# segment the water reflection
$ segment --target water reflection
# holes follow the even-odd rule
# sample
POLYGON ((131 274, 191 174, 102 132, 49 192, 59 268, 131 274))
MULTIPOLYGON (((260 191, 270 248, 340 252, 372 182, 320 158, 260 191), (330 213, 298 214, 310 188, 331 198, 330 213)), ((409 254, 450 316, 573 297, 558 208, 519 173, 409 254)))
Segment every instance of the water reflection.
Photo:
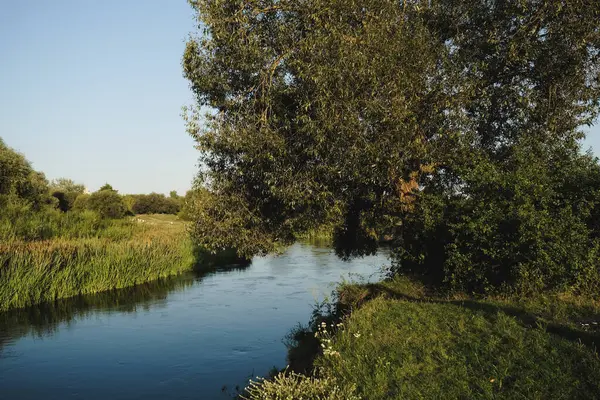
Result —
POLYGON ((242 271, 248 268, 251 263, 211 267, 210 271, 199 271, 189 272, 176 276, 160 279, 140 285, 93 294, 77 296, 0 313, 0 357, 2 357, 5 344, 12 342, 21 337, 29 335, 33 337, 41 338, 53 335, 63 326, 69 327, 72 321, 88 317, 93 314, 103 312, 136 313, 142 311, 165 308, 169 294, 185 290, 190 287, 201 282, 203 278, 214 274, 232 271, 242 271))

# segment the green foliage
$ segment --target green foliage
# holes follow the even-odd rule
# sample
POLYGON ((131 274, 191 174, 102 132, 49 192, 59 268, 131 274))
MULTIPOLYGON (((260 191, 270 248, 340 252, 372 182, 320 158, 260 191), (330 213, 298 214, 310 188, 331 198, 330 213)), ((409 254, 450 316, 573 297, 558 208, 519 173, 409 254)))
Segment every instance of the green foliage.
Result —
POLYGON ((564 291, 569 288, 590 293, 596 292, 600 284, 598 257, 599 242, 596 221, 600 191, 600 168, 594 158, 577 155, 566 157, 539 155, 539 148, 530 145, 517 147, 502 171, 492 163, 481 162, 462 175, 466 184, 461 193, 445 200, 440 199, 439 193, 425 191, 414 214, 404 220, 404 228, 398 238, 395 272, 426 275, 430 281, 461 290, 481 292, 502 288, 524 292, 538 292, 544 290, 564 291))
POLYGON ((89 199, 91 195, 86 193, 77 196, 73 204, 72 210, 79 211, 88 210, 88 205, 89 199))
MULTIPOLYGON (((33 170, 24 157, 8 147, 0 140, 0 311, 87 293, 92 293, 134 285, 194 268, 200 252, 190 241, 183 223, 174 219, 157 221, 156 217, 146 224, 140 224, 146 220, 122 220, 128 210, 122 197, 107 184, 102 190, 89 195, 84 193, 84 187, 66 179, 56 180, 49 186, 43 175, 33 170)), ((172 203, 179 200, 167 199, 172 203)))
POLYGON ((180 210, 180 203, 179 199, 171 197, 167 198, 164 194, 152 193, 147 195, 135 195, 131 209, 134 214, 177 214, 180 210))
POLYGON ((113 188, 110 184, 106 183, 101 187, 100 187, 99 191, 112 191, 117 192, 117 190, 113 189, 113 188))
POLYGON ((85 186, 81 184, 77 184, 70 179, 60 178, 52 181, 50 184, 50 194, 58 200, 58 207, 61 211, 66 212, 72 209, 75 201, 77 197, 85 192, 85 186))
POLYGON ((61 211, 66 212, 72 209, 75 201, 79 194, 75 192, 66 192, 55 190, 50 193, 57 201, 57 206, 61 211))
POLYGON ((83 194, 85 191, 85 186, 82 184, 76 184, 73 180, 66 178, 59 178, 52 181, 49 186, 50 186, 51 191, 59 191, 67 193, 72 193, 83 194))
POLYGON ((187 110, 188 130, 200 148, 202 165, 198 183, 210 193, 194 212, 196 241, 208 249, 236 248, 244 256, 268 252, 322 226, 334 226, 334 244, 343 257, 373 252, 382 236, 396 240, 395 272, 423 275, 450 288, 480 292, 499 290, 596 290, 600 281, 597 260, 600 187, 598 161, 580 153, 581 126, 592 124, 599 114, 600 99, 600 2, 504 2, 443 0, 434 2, 286 0, 282 1, 190 0, 202 28, 201 35, 189 39, 183 58, 183 68, 199 104, 211 110, 200 125, 198 109, 187 110))
POLYGON ((180 198, 181 209, 178 215, 182 220, 191 221, 196 220, 196 213, 200 211, 203 207, 202 202, 205 197, 209 195, 205 189, 199 188, 195 188, 187 191, 184 197, 180 198))
POLYGON ((95 211, 73 211, 65 213, 50 207, 46 207, 40 210, 35 210, 29 205, 20 203, 16 204, 9 204, 0 215, 0 242, 4 243, 16 241, 41 241, 55 239, 98 238, 129 239, 133 233, 132 227, 129 221, 113 221, 102 218, 95 211))
POLYGON ((87 208, 96 212, 104 218, 109 218, 116 219, 123 218, 127 212, 127 208, 121 196, 115 190, 101 190, 91 194, 85 201, 87 208))
POLYGON ((288 0, 275 2, 191 1, 205 29, 203 37, 189 41, 183 58, 184 70, 201 105, 210 107, 220 112, 206 116, 206 129, 202 130, 193 115, 189 115, 189 130, 202 152, 203 170, 199 179, 208 186, 215 199, 206 202, 195 227, 196 235, 205 246, 219 248, 225 244, 247 254, 270 252, 280 243, 291 243, 297 234, 317 229, 324 223, 340 225, 339 233, 360 243, 378 237, 369 225, 384 223, 381 210, 396 198, 396 184, 420 167, 418 161, 432 158, 424 142, 435 135, 440 147, 453 136, 443 111, 453 100, 442 95, 444 88, 454 77, 436 69, 447 51, 426 28, 422 12, 414 5, 398 6, 398 2, 377 0, 358 2, 313 0, 308 3, 288 0))
POLYGON ((7 203, 22 202, 30 204, 35 208, 40 208, 45 205, 52 203, 48 194, 48 182, 43 174, 33 170, 30 164, 23 155, 8 147, 0 137, 0 211, 7 203))

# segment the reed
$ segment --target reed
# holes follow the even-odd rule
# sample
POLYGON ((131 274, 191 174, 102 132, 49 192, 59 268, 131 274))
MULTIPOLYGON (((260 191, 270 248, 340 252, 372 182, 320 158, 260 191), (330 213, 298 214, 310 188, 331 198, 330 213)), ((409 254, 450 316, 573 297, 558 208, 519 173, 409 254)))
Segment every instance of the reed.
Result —
POLYGON ((10 240, 0 245, 0 311, 16 308, 82 294, 89 294, 117 288, 132 286, 195 268, 197 254, 186 232, 182 223, 144 226, 140 224, 119 222, 105 227, 94 237, 73 238, 69 235, 48 240, 29 241, 21 240, 10 240))

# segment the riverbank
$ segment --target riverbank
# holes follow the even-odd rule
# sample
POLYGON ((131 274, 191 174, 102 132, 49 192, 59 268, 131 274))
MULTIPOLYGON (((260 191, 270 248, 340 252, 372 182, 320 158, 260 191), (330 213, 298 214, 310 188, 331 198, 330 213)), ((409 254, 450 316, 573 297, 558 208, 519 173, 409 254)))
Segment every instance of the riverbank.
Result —
POLYGON ((100 400, 118 398, 223 400, 247 384, 249 376, 266 375, 273 367, 285 368, 287 349, 282 339, 293 326, 310 315, 315 297, 322 297, 331 291, 331 285, 344 276, 363 277, 372 281, 378 280, 377 266, 385 264, 389 255, 383 252, 378 255, 346 261, 339 259, 329 248, 299 242, 278 255, 256 257, 250 265, 232 265, 215 267, 212 272, 189 272, 129 288, 70 298, 0 313, 0 397, 28 400, 43 398, 100 400), (31 371, 36 371, 36 385, 28 384, 31 380, 31 371))
POLYGON ((339 286, 337 302, 328 314, 315 318, 310 329, 300 329, 291 336, 290 367, 309 375, 280 376, 266 385, 254 385, 248 398, 289 398, 284 395, 297 393, 299 387, 310 387, 326 400, 353 397, 365 399, 468 398, 598 398, 600 394, 600 361, 597 351, 600 341, 600 304, 597 300, 569 295, 543 295, 532 298, 470 298, 466 296, 440 296, 419 283, 405 278, 398 278, 390 281, 367 285, 347 284, 339 286))
POLYGON ((131 286, 191 270, 197 265, 199 256, 187 234, 184 222, 171 215, 140 215, 132 218, 128 221, 120 221, 101 229, 95 237, 57 237, 49 240, 33 241, 14 240, 0 245, 0 265, 2 269, 0 276, 0 311, 83 294, 89 294, 131 286))

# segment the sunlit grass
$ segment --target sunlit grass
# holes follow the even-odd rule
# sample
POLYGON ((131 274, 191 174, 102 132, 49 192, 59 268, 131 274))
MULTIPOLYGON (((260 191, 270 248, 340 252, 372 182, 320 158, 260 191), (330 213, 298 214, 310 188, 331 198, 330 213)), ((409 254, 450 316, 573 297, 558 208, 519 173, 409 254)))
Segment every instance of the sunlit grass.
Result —
POLYGON ((103 227, 96 235, 80 238, 67 235, 53 239, 32 241, 12 240, 0 245, 0 311, 76 295, 93 293, 130 286, 175 274, 194 268, 196 261, 196 253, 185 229, 185 225, 174 218, 165 218, 153 216, 139 216, 135 218, 161 222, 147 223, 132 221, 118 221, 103 227))
POLYGON ((337 305, 330 312, 315 318, 311 329, 299 328, 290 334, 293 340, 289 360, 293 369, 310 373, 321 379, 331 379, 341 388, 356 388, 356 395, 363 399, 426 399, 433 398, 456 399, 600 399, 600 361, 597 351, 600 340, 600 303, 595 299, 567 294, 547 294, 534 297, 503 297, 474 298, 463 295, 436 294, 423 285, 408 278, 396 279, 373 284, 344 284, 339 288, 337 305), (306 359, 313 365, 307 369, 306 359))

